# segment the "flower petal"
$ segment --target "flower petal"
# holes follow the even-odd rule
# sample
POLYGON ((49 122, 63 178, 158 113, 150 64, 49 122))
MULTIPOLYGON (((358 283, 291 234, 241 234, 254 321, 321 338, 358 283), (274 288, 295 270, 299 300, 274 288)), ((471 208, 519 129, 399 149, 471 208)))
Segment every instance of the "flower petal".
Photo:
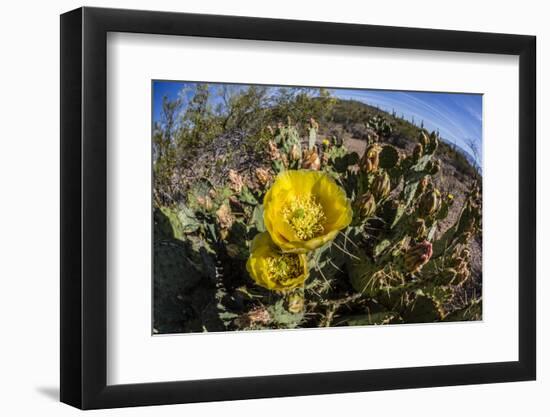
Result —
POLYGON ((280 173, 273 184, 264 197, 264 222, 273 242, 286 252, 297 253, 304 253, 314 250, 335 238, 338 232, 348 226, 352 219, 352 211, 350 202, 342 188, 331 178, 325 173, 317 171, 299 170, 290 170, 280 173), (295 198, 310 198, 310 196, 315 197, 315 201, 321 205, 325 219, 323 223, 324 232, 320 235, 306 241, 299 239, 296 232, 283 216, 283 209, 295 198))

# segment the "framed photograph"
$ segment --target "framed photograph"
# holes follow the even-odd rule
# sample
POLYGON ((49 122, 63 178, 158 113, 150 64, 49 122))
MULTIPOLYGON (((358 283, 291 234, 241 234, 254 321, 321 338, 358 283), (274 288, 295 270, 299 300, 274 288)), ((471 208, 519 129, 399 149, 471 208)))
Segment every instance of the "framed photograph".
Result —
POLYGON ((61 401, 85 409, 534 380, 536 373, 535 258, 536 237, 535 146, 535 37, 529 36, 239 17, 91 8, 81 8, 61 15, 61 401))

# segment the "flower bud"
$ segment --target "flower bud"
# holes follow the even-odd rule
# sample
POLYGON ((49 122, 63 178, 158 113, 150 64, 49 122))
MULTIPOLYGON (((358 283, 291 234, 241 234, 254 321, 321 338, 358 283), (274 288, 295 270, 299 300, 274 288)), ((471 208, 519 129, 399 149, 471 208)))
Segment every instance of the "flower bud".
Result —
POLYGON ((379 166, 379 155, 382 149, 380 145, 376 144, 372 144, 366 149, 361 161, 361 165, 365 173, 368 173, 377 171, 379 166))
POLYGON ((471 276, 470 265, 468 261, 464 259, 460 258, 456 265, 455 269, 457 270, 457 275, 456 279, 454 283, 456 285, 462 285, 471 276))
POLYGON ((406 270, 412 273, 419 272, 424 265, 429 261, 431 257, 433 252, 431 243, 427 241, 424 241, 410 248, 404 256, 404 266, 406 270))
POLYGON ((417 144, 416 144, 413 150, 412 156, 414 162, 418 162, 423 153, 423 145, 419 143, 417 144))
POLYGON ((356 206, 360 216, 363 219, 367 219, 371 217, 375 214, 376 210, 376 202, 374 196, 369 192, 367 192, 357 201, 356 206))
POLYGON ((436 189, 428 193, 423 195, 419 207, 422 214, 426 216, 429 216, 437 212, 441 207, 441 196, 440 192, 436 189))
POLYGON ((289 155, 291 161, 298 161, 301 157, 301 150, 299 145, 297 144, 293 144, 290 150, 289 155))
POLYGON ((459 285, 464 283, 471 275, 471 264, 470 266, 471 258, 471 253, 468 248, 464 248, 461 250, 455 251, 450 261, 450 266, 457 271, 457 275, 456 279, 452 284, 459 285))
POLYGON ((420 218, 418 218, 413 222, 412 229, 412 235, 418 239, 425 238, 427 235, 427 230, 424 219, 420 218))
POLYGON ((479 212, 479 207, 472 202, 473 201, 468 200, 464 206, 461 212, 457 228, 457 234, 473 233, 476 227, 476 224, 480 215, 479 212))
POLYGON ((303 311, 304 307, 304 298, 303 294, 295 292, 291 294, 288 298, 288 310, 290 313, 297 314, 303 311))
POLYGON ((288 158, 286 154, 281 154, 281 156, 280 158, 282 163, 285 168, 288 168, 289 164, 288 158))
POLYGON ((472 232, 466 231, 459 234, 458 233, 458 238, 457 243, 464 244, 468 244, 468 243, 472 237, 472 232))
POLYGON ((428 165, 427 166, 427 170, 431 175, 435 175, 440 172, 441 167, 440 165, 440 161, 438 160, 434 160, 436 161, 430 161, 428 165))
POLYGON ((268 143, 269 150, 268 150, 270 158, 272 161, 279 160, 281 157, 279 150, 275 144, 270 140, 268 143))
POLYGON ((378 201, 388 196, 391 190, 391 185, 389 176, 386 171, 377 175, 374 179, 371 185, 371 191, 377 201, 378 201))
POLYGON ((428 176, 423 176, 418 183, 417 188, 415 194, 415 198, 419 198, 422 194, 424 194, 430 185, 430 177, 428 176))
POLYGON ((213 208, 213 204, 211 199, 209 196, 205 196, 205 197, 200 196, 198 197, 197 198, 197 202, 199 206, 203 208, 207 211, 209 211, 213 208))
POLYGON ((302 164, 302 168, 304 169, 319 170, 321 165, 321 161, 315 149, 311 149, 313 150, 306 151, 302 164))
POLYGON ((221 228, 226 230, 231 228, 232 225, 234 220, 231 211, 230 207, 226 204, 222 204, 218 210, 216 212, 216 216, 221 228))
POLYGON ((255 169, 255 175, 260 185, 265 187, 269 182, 271 179, 271 175, 270 173, 267 169, 259 167, 255 169))
POLYGON ((242 190, 244 185, 244 181, 242 177, 236 170, 230 169, 228 175, 230 183, 230 188, 237 193, 240 193, 242 190))

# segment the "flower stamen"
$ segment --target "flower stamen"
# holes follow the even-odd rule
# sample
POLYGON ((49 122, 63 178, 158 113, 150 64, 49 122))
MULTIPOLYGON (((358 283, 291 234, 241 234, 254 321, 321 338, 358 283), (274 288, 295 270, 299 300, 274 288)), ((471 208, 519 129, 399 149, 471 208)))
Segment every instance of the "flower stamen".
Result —
POLYGON ((292 228, 299 239, 306 241, 318 236, 324 232, 324 228, 323 224, 326 219, 322 205, 317 202, 314 196, 310 196, 304 197, 296 197, 289 202, 282 210, 282 217, 292 228))
POLYGON ((297 278, 304 273, 300 258, 298 255, 292 254, 280 254, 282 255, 270 257, 266 259, 267 266, 266 271, 272 281, 285 286, 287 282, 297 278))

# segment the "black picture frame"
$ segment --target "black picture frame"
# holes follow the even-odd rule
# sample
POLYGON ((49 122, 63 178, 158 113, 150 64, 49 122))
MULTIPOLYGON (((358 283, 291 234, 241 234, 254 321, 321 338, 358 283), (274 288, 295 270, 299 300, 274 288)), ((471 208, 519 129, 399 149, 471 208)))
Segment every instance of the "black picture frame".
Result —
POLYGON ((61 15, 61 214, 61 401, 82 409, 89 409, 321 394, 534 380, 536 376, 536 144, 536 38, 531 36, 287 20, 95 8, 84 7, 61 15), (505 362, 265 376, 107 386, 107 310, 107 261, 107 182, 106 41, 108 32, 120 32, 328 44, 515 55, 519 56, 519 294, 519 361, 505 362))

